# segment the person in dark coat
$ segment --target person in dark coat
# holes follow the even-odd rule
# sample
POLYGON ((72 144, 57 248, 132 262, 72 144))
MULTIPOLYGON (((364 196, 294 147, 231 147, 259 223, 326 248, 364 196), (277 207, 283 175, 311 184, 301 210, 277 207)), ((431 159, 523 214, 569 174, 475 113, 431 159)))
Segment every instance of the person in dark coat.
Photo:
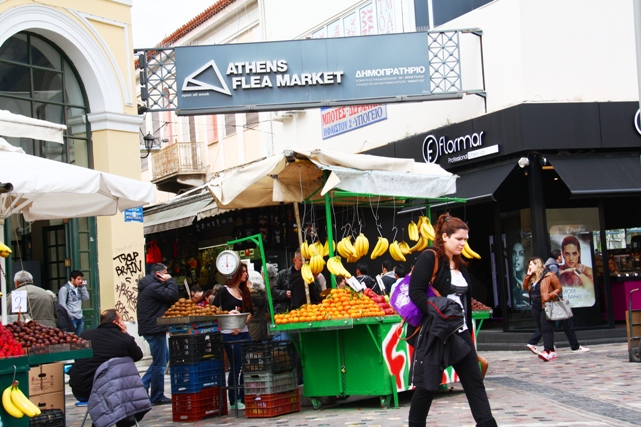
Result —
POLYGON ((93 352, 93 356, 89 358, 77 359, 69 371, 69 384, 76 399, 82 402, 88 401, 91 392, 96 371, 104 362, 113 358, 130 356, 134 361, 142 360, 143 352, 136 343, 134 337, 128 334, 119 312, 115 309, 109 309, 102 312, 100 318, 100 324, 97 329, 84 331, 81 335, 83 339, 91 341, 93 352))
POLYGON ((167 309, 179 300, 179 292, 175 281, 167 272, 167 267, 161 263, 152 265, 149 274, 141 279, 138 284, 138 297, 137 308, 138 332, 149 344, 152 357, 152 362, 142 379, 145 388, 151 388, 150 398, 152 405, 170 404, 171 400, 164 395, 164 376, 169 357, 169 350, 166 337, 168 330, 165 325, 158 325, 156 319, 163 316, 167 309))
POLYGON ((66 332, 75 333, 76 329, 70 316, 66 308, 59 303, 55 302, 57 314, 56 325, 61 331, 66 332))
MULTIPOLYGON (((471 315, 472 308, 470 287, 472 282, 461 254, 469 236, 469 228, 465 222, 448 214, 444 214, 439 217, 436 225, 434 246, 420 254, 416 262, 410 279, 409 296, 413 303, 428 316, 433 315, 427 293, 431 282, 435 264, 438 260, 438 270, 432 285, 438 297, 445 297, 460 306, 463 314, 460 325, 453 333, 457 336, 453 343, 458 348, 447 354, 454 356, 452 365, 459 377, 467 398, 474 419, 479 427, 496 427, 479 367, 477 355, 470 330, 473 326, 471 315), (469 350, 460 344, 466 343, 469 350)), ((408 418, 408 427, 425 427, 427 417, 435 392, 428 384, 418 382, 413 395, 408 418)), ((419 360, 415 353, 414 368, 419 362, 423 364, 423 379, 434 378, 434 373, 425 373, 426 369, 436 370, 436 375, 442 371, 441 359, 436 363, 428 358, 419 360)), ((443 343, 442 348, 454 338, 450 337, 443 343)), ((413 333, 408 326, 408 334, 413 333)))

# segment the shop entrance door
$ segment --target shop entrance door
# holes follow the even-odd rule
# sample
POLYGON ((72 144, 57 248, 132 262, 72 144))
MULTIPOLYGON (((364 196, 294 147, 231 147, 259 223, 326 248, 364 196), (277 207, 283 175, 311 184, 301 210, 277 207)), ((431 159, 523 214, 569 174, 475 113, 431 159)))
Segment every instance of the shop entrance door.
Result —
POLYGON ((59 288, 65 284, 67 280, 66 267, 65 269, 66 246, 65 225, 60 225, 43 227, 43 248, 44 258, 42 287, 52 291, 57 294, 59 288))

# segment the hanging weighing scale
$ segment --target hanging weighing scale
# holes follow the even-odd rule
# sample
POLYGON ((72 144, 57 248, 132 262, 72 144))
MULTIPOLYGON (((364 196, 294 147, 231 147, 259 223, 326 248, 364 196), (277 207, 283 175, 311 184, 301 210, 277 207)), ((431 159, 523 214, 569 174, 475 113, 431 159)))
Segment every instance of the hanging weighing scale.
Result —
POLYGON ((237 252, 230 250, 224 250, 217 255, 216 262, 216 267, 219 273, 225 275, 229 278, 238 271, 241 262, 240 257, 237 252))

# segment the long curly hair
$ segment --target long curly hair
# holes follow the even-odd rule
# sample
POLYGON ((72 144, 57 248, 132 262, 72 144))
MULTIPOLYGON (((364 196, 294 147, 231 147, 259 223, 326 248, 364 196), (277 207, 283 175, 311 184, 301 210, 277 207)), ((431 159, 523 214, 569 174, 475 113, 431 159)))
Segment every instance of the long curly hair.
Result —
MULTIPOLYGON (((433 244, 433 247, 439 257, 445 257, 447 256, 445 251, 443 238, 442 237, 444 233, 449 237, 461 229, 469 231, 469 227, 465 222, 458 218, 447 213, 439 216, 435 228, 435 237, 436 239, 433 244)), ((461 255, 455 255, 452 260, 453 260, 457 268, 461 265, 467 265, 467 262, 463 259, 461 255)))

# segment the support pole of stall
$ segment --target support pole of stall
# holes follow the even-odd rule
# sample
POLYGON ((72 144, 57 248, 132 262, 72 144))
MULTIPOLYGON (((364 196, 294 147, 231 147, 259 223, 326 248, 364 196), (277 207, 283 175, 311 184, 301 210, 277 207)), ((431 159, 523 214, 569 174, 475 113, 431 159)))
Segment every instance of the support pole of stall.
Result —
MULTIPOLYGON (((295 218, 298 232, 299 250, 302 246, 303 241, 302 236, 302 227, 301 223, 298 203, 293 203, 294 208, 295 218)), ((309 291, 309 285, 304 281, 304 285, 307 305, 311 302, 309 291)), ((301 258, 304 264, 306 260, 301 251, 301 258)))
MULTIPOLYGON (((2 311, 2 315, 1 319, 4 326, 8 323, 7 306, 8 308, 7 299, 7 291, 8 283, 6 279, 5 281, 6 275, 5 276, 6 267, 5 258, 0 258, 0 291, 2 294, 1 301, 2 307, 0 307, 2 311)), ((5 220, 0 218, 0 237, 4 242, 5 234, 5 220)))
MULTIPOLYGON (((329 253, 329 258, 335 256, 333 229, 332 219, 331 212, 332 214, 331 205, 332 201, 330 197, 330 190, 325 195, 325 210, 326 220, 327 234, 329 253)), ((336 288, 336 279, 334 275, 330 273, 331 278, 332 288, 336 288)), ((326 182, 327 176, 327 170, 324 177, 326 182)))

